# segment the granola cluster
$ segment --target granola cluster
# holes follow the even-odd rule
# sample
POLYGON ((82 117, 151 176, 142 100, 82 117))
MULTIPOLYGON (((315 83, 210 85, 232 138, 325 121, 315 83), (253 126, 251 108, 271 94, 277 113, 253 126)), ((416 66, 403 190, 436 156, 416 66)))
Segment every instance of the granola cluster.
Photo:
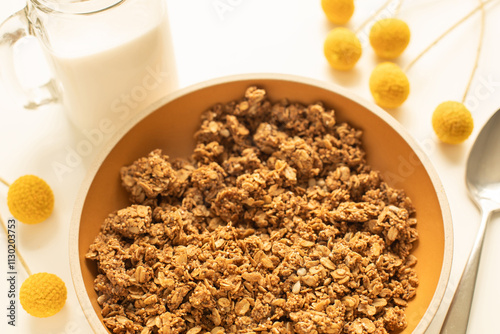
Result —
POLYGON ((123 185, 130 194, 132 205, 109 215, 86 257, 96 261, 99 271, 95 285, 105 324, 112 333, 168 334, 279 333, 313 334, 318 333, 385 333, 404 329, 407 323, 404 309, 417 290, 418 281, 414 266, 417 260, 410 252, 417 237, 413 206, 404 192, 392 188, 383 181, 379 172, 372 170, 366 163, 361 141, 362 132, 344 123, 337 124, 334 111, 318 103, 307 106, 286 101, 271 103, 262 89, 249 87, 243 100, 217 105, 203 113, 201 127, 196 134, 197 144, 190 159, 171 159, 158 149, 121 170, 123 185))

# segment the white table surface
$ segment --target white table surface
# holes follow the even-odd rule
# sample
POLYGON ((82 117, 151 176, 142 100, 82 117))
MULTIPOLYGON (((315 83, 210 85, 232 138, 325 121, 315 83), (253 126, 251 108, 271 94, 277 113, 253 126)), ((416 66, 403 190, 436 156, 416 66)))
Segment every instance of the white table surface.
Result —
MULTIPOLYGON (((333 25, 328 23, 317 0, 167 0, 177 62, 180 87, 225 75, 254 72, 289 73, 313 78, 343 86, 368 100, 372 100, 367 83, 370 72, 378 61, 361 32, 365 52, 354 71, 339 73, 329 69, 322 52, 324 38, 333 25), (220 14, 214 9, 219 2, 229 5, 232 9, 220 14)), ((69 224, 75 198, 88 166, 100 149, 99 145, 69 173, 59 180, 53 168, 53 162, 63 162, 68 153, 84 136, 80 133, 72 131, 61 107, 55 105, 36 111, 26 111, 4 88, 0 81, 0 176, 12 182, 23 174, 36 174, 49 182, 55 194, 56 206, 50 219, 39 225, 17 227, 18 246, 33 272, 50 272, 62 277, 68 288, 68 300, 62 311, 51 318, 39 319, 30 316, 20 308, 18 312, 18 327, 14 329, 6 324, 6 244, 4 234, 0 237, 0 333, 28 333, 67 334, 92 333, 73 291, 68 255, 69 224)), ((494 5, 487 12, 484 48, 468 102, 475 121, 475 131, 464 144, 456 146, 444 145, 436 139, 430 124, 431 114, 438 104, 447 100, 461 100, 474 61, 480 24, 479 15, 473 17, 450 35, 416 64, 408 74, 412 89, 410 97, 402 107, 388 112, 402 124, 421 145, 433 163, 444 185, 450 204, 453 218, 455 247, 451 279, 441 307, 428 333, 437 333, 473 242, 479 222, 479 212, 468 198, 464 182, 465 163, 472 143, 485 122, 500 106, 500 44, 497 39, 500 28, 500 5, 494 5)), ((410 45, 398 62, 403 66, 409 62, 436 37, 477 5, 478 0, 406 0, 399 15, 408 23, 413 33, 410 45)), ((500 235, 500 220, 497 215, 488 227, 468 333, 500 333, 498 322, 500 293, 499 276, 500 235)), ((355 28, 385 1, 379 0, 356 0, 356 11, 348 27, 355 28)), ((0 1, 0 21, 23 6, 23 0, 0 1)), ((10 217, 6 203, 6 188, 0 185, 0 211, 4 220, 10 217)), ((19 270, 19 285, 27 275, 19 270)))

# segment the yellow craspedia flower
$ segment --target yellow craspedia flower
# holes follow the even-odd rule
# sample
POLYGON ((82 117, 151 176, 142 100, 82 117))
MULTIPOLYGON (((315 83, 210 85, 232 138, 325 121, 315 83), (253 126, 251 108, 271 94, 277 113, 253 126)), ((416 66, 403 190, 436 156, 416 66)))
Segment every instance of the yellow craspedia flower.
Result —
POLYGON ((378 56, 384 58, 393 59, 399 56, 406 48, 410 40, 410 30, 407 24, 402 20, 395 18, 386 18, 378 21, 372 26, 369 37, 370 43, 378 56))
POLYGON ((444 142, 450 144, 458 144, 463 142, 469 137, 473 130, 474 124, 472 116, 469 110, 461 103, 453 101, 448 101, 440 104, 433 113, 432 118, 432 125, 435 132, 439 139, 444 142))
POLYGON ((348 22, 352 16, 354 12, 354 0, 322 0, 321 2, 322 8, 329 21, 336 24, 344 24, 348 22))
POLYGON ((11 213, 15 218, 24 223, 29 224, 37 224, 47 219, 52 214, 54 203, 54 196, 50 187, 45 181, 38 177, 33 175, 26 175, 19 178, 9 187, 7 199, 8 206, 11 213))
POLYGON ((341 70, 349 70, 353 68, 361 56, 362 52, 361 43, 354 33, 348 29, 343 27, 339 27, 330 31, 326 38, 324 45, 324 54, 329 63, 334 69, 341 70))
POLYGON ((22 283, 20 290, 20 302, 22 306, 27 312, 33 316, 42 318, 52 316, 59 312, 65 304, 67 296, 67 290, 64 282, 56 275, 48 273, 38 273, 30 276, 22 283))
POLYGON ((400 106, 408 97, 410 89, 410 85, 406 74, 395 64, 391 62, 385 62, 376 66, 376 67, 372 72, 369 81, 369 85, 371 93, 378 105, 384 108, 395 108, 400 106))

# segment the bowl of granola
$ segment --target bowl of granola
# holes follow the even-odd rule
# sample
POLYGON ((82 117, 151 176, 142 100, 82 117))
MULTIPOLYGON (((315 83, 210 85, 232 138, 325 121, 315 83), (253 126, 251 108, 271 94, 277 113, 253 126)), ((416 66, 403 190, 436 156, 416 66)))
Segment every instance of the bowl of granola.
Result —
POLYGON ((110 142, 86 178, 75 206, 70 235, 72 273, 76 292, 86 317, 96 333, 213 333, 425 333, 443 297, 451 268, 453 240, 451 217, 442 186, 427 157, 399 123, 381 109, 338 87, 313 80, 289 75, 253 74, 216 79, 181 90, 159 101, 141 114, 110 142))

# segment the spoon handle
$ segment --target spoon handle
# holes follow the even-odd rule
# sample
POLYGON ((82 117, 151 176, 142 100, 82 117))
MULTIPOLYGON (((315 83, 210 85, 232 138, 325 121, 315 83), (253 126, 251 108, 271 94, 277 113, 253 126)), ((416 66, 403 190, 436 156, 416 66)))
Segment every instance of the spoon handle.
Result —
POLYGON ((472 249, 463 273, 457 288, 441 330, 440 334, 465 334, 467 329, 476 280, 481 252, 483 242, 487 223, 489 221, 492 211, 483 211, 480 226, 472 249))

